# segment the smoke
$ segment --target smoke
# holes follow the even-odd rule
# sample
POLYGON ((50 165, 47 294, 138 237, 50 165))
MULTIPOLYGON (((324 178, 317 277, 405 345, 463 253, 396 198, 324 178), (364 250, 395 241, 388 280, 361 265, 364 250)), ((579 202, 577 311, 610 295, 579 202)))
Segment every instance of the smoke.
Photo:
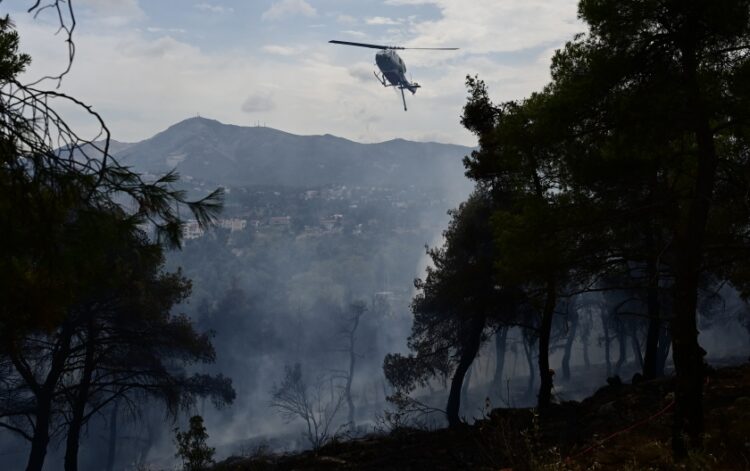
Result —
MULTIPOLYGON (((168 268, 180 268, 193 282, 193 295, 178 309, 190 315, 201 329, 215 331, 216 364, 201 367, 201 372, 222 373, 233 378, 237 399, 232 406, 218 411, 209 403, 201 402, 181 413, 175 425, 153 415, 141 416, 140 421, 123 427, 122 434, 141 434, 151 426, 159 429, 146 454, 145 461, 156 464, 170 463, 174 454, 173 427, 186 425, 188 416, 201 413, 218 458, 249 452, 263 444, 278 452, 308 448, 302 420, 286 420, 270 406, 272 389, 281 382, 285 366, 299 363, 307 377, 329 381, 334 390, 342 389, 350 358, 343 332, 351 323, 351 303, 361 301, 368 307, 357 328, 353 347, 356 360, 352 382, 352 393, 358 430, 347 433, 371 432, 387 404, 384 397, 391 392, 381 369, 385 354, 404 350, 411 326, 410 306, 414 278, 423 276, 426 244, 439 244, 449 218, 446 212, 468 196, 471 187, 461 174, 445 174, 428 187, 349 187, 332 185, 312 188, 262 187, 231 188, 223 218, 238 218, 247 222, 245 230, 216 229, 186 243, 183 251, 170 253, 168 268)), ((344 406, 335 420, 335 429, 345 425, 347 412, 344 406)), ((145 455, 133 446, 121 450, 123 456, 145 455)), ((104 421, 92 428, 105 428, 104 421)), ((158 403, 149 407, 158 412, 158 403)))

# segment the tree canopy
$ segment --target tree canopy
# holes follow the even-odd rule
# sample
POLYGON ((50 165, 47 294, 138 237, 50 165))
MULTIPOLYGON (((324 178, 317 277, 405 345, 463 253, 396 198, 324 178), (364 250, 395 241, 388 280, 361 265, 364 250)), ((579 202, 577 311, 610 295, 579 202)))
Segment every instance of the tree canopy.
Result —
MULTIPOLYGON (((221 188, 194 202, 173 186, 179 176, 172 173, 150 180, 120 164, 109 154, 109 132, 98 114, 80 101, 56 91, 41 89, 43 83, 22 84, 17 77, 30 62, 29 56, 18 52, 19 39, 8 16, 0 20, 0 219, 6 238, 0 249, 0 365, 3 374, 0 392, 0 426, 16 433, 32 442, 27 470, 42 470, 48 445, 53 435, 63 430, 67 437, 65 471, 76 470, 80 431, 88 419, 117 398, 133 399, 136 393, 162 398, 173 411, 199 397, 211 396, 219 405, 233 401, 234 395, 230 380, 221 376, 194 375, 189 372, 190 363, 214 361, 214 351, 208 334, 197 332, 188 318, 171 310, 190 293, 190 283, 179 273, 164 272, 164 249, 180 246, 182 226, 181 208, 188 209, 204 228, 211 224, 221 207, 223 193, 221 188), (62 118, 54 106, 63 103, 81 108, 101 124, 101 133, 93 140, 80 137, 62 118)), ((72 34, 72 29, 61 23, 61 27, 72 34)), ((41 7, 38 1, 30 11, 41 7)))
MULTIPOLYGON (((669 326, 677 381, 673 446, 678 457, 686 454, 685 434, 693 446, 700 446, 703 427, 701 401, 704 376, 703 350, 698 343, 697 313, 705 282, 712 278, 728 282, 740 290, 747 291, 748 219, 746 197, 749 186, 748 146, 750 2, 742 0, 637 1, 581 0, 578 13, 588 31, 575 37, 553 55, 550 84, 525 99, 496 104, 491 101, 486 85, 478 77, 467 77, 469 94, 461 123, 478 136, 479 148, 465 159, 467 174, 488 194, 491 273, 484 275, 499 286, 519 286, 538 318, 540 387, 539 406, 549 404, 552 377, 548 363, 550 330, 558 303, 587 291, 621 290, 643 300, 648 320, 644 376, 656 375, 663 326, 669 326)), ((426 300, 451 298, 462 289, 461 279, 432 285, 429 276, 456 271, 463 263, 449 258, 437 261, 415 302, 417 308, 426 300)), ((457 307, 468 317, 452 316, 458 324, 446 329, 442 342, 471 327, 474 310, 468 306, 457 307)), ((422 324, 415 309, 415 333, 422 324)), ((418 353, 421 347, 412 341, 411 348, 418 353)))

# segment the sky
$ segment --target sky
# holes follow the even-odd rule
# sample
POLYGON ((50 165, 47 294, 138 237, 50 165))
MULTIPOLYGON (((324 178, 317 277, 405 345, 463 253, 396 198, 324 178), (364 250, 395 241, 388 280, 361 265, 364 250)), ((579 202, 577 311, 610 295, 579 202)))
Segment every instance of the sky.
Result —
MULTIPOLYGON (((92 0, 72 0, 77 22, 74 37, 76 53, 72 70, 65 78, 59 90, 85 101, 101 114, 116 140, 134 142, 150 137, 181 120, 198 115, 238 126, 264 125, 299 135, 331 134, 362 142, 378 142, 396 138, 474 145, 476 139, 459 124, 466 97, 465 75, 477 75, 487 82, 493 101, 520 99, 541 88, 549 81, 549 65, 553 52, 585 28, 576 16, 577 0, 92 0), (331 39, 419 47, 459 47, 458 52, 400 51, 411 79, 423 85, 414 96, 407 95, 408 112, 404 111, 397 91, 380 86, 373 75, 375 50, 328 44, 331 39)), ((19 30, 22 51, 32 55, 32 64, 22 79, 28 82, 65 68, 66 46, 63 35, 57 33, 57 18, 51 9, 34 18, 25 11, 34 0, 7 0, 0 2, 0 14, 9 13, 19 30)), ((69 121, 84 134, 94 132, 93 121, 62 106, 69 121)), ((48 80, 41 85, 53 89, 57 83, 48 80)))

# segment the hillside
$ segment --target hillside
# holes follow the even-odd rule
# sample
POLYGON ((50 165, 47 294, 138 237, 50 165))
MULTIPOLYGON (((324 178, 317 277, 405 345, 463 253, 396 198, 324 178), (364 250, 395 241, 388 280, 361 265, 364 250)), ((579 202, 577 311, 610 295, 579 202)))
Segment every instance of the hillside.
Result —
POLYGON ((388 434, 332 443, 315 452, 283 455, 264 454, 261 449, 254 456, 229 458, 215 467, 215 471, 276 470, 449 470, 460 469, 483 470, 517 470, 560 469, 564 470, 609 469, 625 470, 664 469, 750 469, 750 365, 722 368, 710 374, 705 396, 706 436, 705 451, 690 456, 686 463, 674 464, 669 444, 674 400, 672 379, 655 380, 634 385, 612 384, 599 390, 591 397, 579 402, 568 402, 554 406, 547 416, 539 417, 528 409, 495 409, 484 419, 462 429, 426 431, 404 428, 393 430, 388 434))
POLYGON ((225 186, 275 185, 307 188, 325 185, 380 186, 411 186, 452 189, 467 187, 469 181, 463 178, 462 158, 471 152, 471 148, 446 144, 412 142, 399 139, 373 144, 363 144, 330 135, 314 136, 300 136, 265 127, 245 127, 223 124, 217 121, 204 118, 190 118, 176 124, 148 139, 128 146, 118 146, 114 155, 123 163, 139 171, 160 174, 175 168, 185 177, 225 186))

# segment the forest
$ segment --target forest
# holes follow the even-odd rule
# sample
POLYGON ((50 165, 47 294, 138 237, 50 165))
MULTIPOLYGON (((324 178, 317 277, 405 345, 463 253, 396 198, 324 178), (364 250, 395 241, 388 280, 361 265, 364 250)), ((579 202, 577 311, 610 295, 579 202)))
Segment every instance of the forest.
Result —
MULTIPOLYGON (((51 87, 18 79, 33 59, 19 50, 19 36, 9 15, 0 20, 0 225, 4 233, 0 251, 0 456, 11 469, 271 469, 424 469, 415 456, 448 453, 440 469, 601 469, 577 466, 570 459, 594 450, 601 431, 584 418, 612 417, 624 396, 622 430, 658 419, 661 433, 627 445, 634 455, 652 445, 665 452, 661 469, 750 468, 746 437, 728 435, 717 444, 718 429, 746 431, 750 377, 747 371, 750 317, 750 0, 579 0, 578 14, 586 29, 555 50, 548 85, 522 99, 498 102, 483 77, 468 73, 461 124, 477 138, 450 185, 417 183, 420 168, 411 159, 389 185, 380 174, 352 183, 363 172, 336 154, 337 172, 320 171, 308 184, 293 167, 275 177, 282 183, 201 181, 196 171, 181 180, 179 166, 158 175, 122 161, 145 149, 171 162, 186 132, 231 148, 229 127, 198 118, 166 130, 158 141, 120 148, 95 108, 51 87), (101 130, 94 139, 83 137, 62 118, 65 106, 89 114, 101 130), (717 424, 715 408, 726 407, 723 426, 717 424)), ((28 2, 31 15, 53 8, 69 49, 68 69, 48 80, 61 82, 74 63, 76 18, 71 1, 28 2)), ((381 162, 367 154, 372 169, 393 166, 393 155, 381 162)), ((645 469, 641 462, 605 469, 645 469)))

